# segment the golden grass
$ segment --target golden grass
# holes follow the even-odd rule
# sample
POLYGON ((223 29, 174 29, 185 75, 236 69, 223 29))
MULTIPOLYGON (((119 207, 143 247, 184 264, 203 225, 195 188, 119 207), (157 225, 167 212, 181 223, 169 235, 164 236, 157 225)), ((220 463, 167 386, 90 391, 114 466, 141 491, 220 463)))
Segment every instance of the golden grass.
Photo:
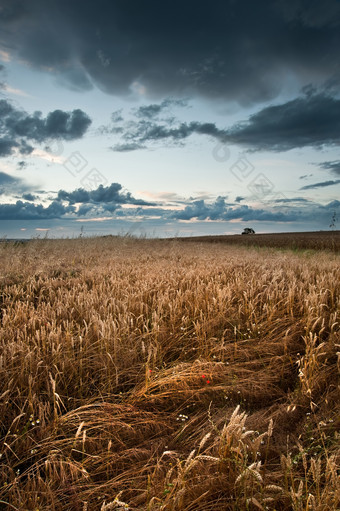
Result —
POLYGON ((25 244, 1 243, 0 352, 0 508, 35 511, 83 511, 125 509, 158 511, 262 510, 329 511, 340 508, 340 399, 339 256, 331 252, 303 253, 212 244, 108 238, 65 240, 33 240, 25 244))
POLYGON ((329 231, 299 232, 271 233, 265 233, 250 235, 220 235, 200 236, 177 238, 184 242, 195 243, 200 242, 223 243, 230 245, 238 245, 257 247, 269 247, 296 250, 326 250, 338 253, 340 252, 340 230, 331 230, 329 231))

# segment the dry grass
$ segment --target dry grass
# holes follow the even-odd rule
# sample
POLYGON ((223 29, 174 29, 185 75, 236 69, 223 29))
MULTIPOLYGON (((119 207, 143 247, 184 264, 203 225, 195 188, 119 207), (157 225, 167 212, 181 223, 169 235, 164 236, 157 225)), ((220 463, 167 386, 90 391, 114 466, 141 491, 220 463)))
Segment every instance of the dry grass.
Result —
POLYGON ((33 240, 25 244, 0 243, 1 260, 0 337, 0 508, 35 511, 84 511, 120 509, 159 511, 262 510, 329 511, 340 509, 339 383, 340 355, 339 300, 340 277, 339 256, 330 252, 304 253, 211 244, 107 238, 68 240, 33 240))
POLYGON ((178 238, 182 241, 189 242, 201 242, 224 243, 230 245, 239 245, 259 247, 268 247, 289 249, 296 250, 325 250, 332 251, 336 253, 340 252, 340 230, 331 230, 329 231, 301 232, 299 233, 294 232, 288 233, 270 233, 250 235, 218 235, 178 238))

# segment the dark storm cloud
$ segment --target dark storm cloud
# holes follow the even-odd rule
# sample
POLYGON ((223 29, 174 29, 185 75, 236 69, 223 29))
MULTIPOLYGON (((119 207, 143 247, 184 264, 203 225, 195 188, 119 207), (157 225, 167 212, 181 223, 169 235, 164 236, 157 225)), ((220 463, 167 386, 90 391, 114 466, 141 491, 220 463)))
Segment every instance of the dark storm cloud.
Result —
POLYGON ((204 200, 188 201, 185 207, 181 210, 174 211, 169 209, 155 208, 132 210, 126 209, 117 211, 118 216, 126 216, 151 217, 156 216, 161 218, 164 222, 175 221, 233 221, 237 220, 242 221, 260 221, 287 222, 306 221, 312 217, 316 216, 319 220, 323 219, 327 223, 330 209, 338 208, 339 204, 335 204, 336 201, 325 206, 321 206, 317 204, 306 202, 303 207, 290 204, 286 206, 278 206, 258 208, 254 208, 247 205, 236 206, 226 203, 223 197, 218 197, 214 202, 204 200))
POLYGON ((340 179, 338 180, 330 180, 322 182, 320 182, 304 186, 299 189, 301 190, 308 190, 313 189, 322 188, 335 185, 340 183, 340 179))
MULTIPOLYGON (((307 146, 316 148, 339 145, 340 141, 340 100, 324 91, 305 89, 303 95, 285 103, 264 108, 251 116, 246 120, 228 128, 220 128, 214 123, 193 121, 189 122, 180 122, 174 117, 162 119, 157 119, 156 114, 162 110, 162 104, 153 104, 140 107, 137 113, 137 117, 118 126, 122 142, 111 147, 111 150, 125 152, 145 148, 147 144, 158 142, 165 144, 183 145, 183 142, 193 134, 209 136, 222 143, 240 145, 255 151, 265 150, 270 151, 286 151, 307 146)), ((340 162, 325 162, 323 167, 339 174, 340 170, 340 162)), ((110 127, 103 127, 106 133, 117 134, 117 129, 114 125, 110 127)))
POLYGON ((199 201, 194 201, 186 206, 183 210, 169 212, 164 216, 169 219, 203 221, 207 220, 212 221, 229 221, 233 220, 250 221, 296 222, 299 221, 310 221, 311 218, 317 218, 323 221, 328 225, 329 211, 339 208, 340 202, 335 200, 324 206, 317 204, 306 202, 304 205, 300 204, 295 205, 290 204, 264 208, 253 208, 247 205, 230 207, 220 196, 214 203, 208 203, 203 200, 199 201))
POLYGON ((0 156, 9 156, 16 147, 22 155, 26 155, 31 153, 34 149, 31 143, 40 143, 52 139, 74 140, 82 137, 86 132, 92 121, 82 110, 78 109, 68 112, 57 110, 51 112, 44 118, 41 112, 35 112, 31 115, 24 111, 14 107, 9 101, 2 99, 0 102, 0 156))
POLYGON ((188 107, 188 101, 184 99, 165 98, 161 103, 145 104, 137 108, 133 108, 130 112, 130 118, 124 121, 122 114, 122 109, 112 113, 111 118, 111 124, 99 128, 99 133, 107 135, 120 135, 120 141, 109 148, 116 152, 129 152, 147 148, 147 143, 161 141, 166 145, 170 144, 180 145, 181 141, 189 137, 192 133, 212 129, 216 132, 219 132, 213 124, 205 125, 198 122, 187 123, 178 121, 174 115, 172 109, 179 108, 188 107))
POLYGON ((333 174, 338 175, 340 175, 340 160, 335 160, 337 161, 327 161, 316 165, 325 170, 330 170, 333 174))
MULTIPOLYGON (((124 152, 133 151, 146 148, 146 144, 158 142, 162 143, 166 145, 170 143, 177 145, 182 145, 185 140, 194 134, 210 136, 220 141, 226 141, 226 131, 220 129, 213 123, 202 123, 195 121, 189 123, 176 121, 174 118, 159 121, 143 119, 138 121, 130 121, 126 123, 124 128, 120 128, 123 133, 121 139, 125 142, 116 144, 111 147, 112 151, 124 152)), ((115 129, 107 128, 106 133, 116 134, 115 129)))
MULTIPOLYGON (((104 187, 101 184, 97 189, 88 191, 82 188, 69 192, 61 190, 57 193, 57 198, 48 206, 30 203, 38 198, 30 193, 25 193, 21 196, 26 202, 19 200, 14 204, 0 204, 0 219, 4 220, 23 219, 29 220, 42 219, 46 219, 81 216, 94 217, 109 213, 113 213, 123 205, 146 206, 151 206, 156 204, 134 198, 131 193, 123 190, 122 185, 113 182, 110 186, 104 187), (74 205, 80 202, 80 206, 77 210, 74 205)), ((12 187, 17 184, 17 179, 0 172, 0 195, 3 187, 9 183, 12 187)))
POLYGON ((14 147, 16 147, 19 145, 14 141, 16 140, 11 140, 4 138, 0 138, 0 157, 2 157, 9 156, 12 152, 14 147))
POLYGON ((296 213, 292 212, 273 211, 262 209, 255 209, 246 205, 244 205, 237 207, 227 207, 225 204, 223 199, 219 198, 213 203, 209 204, 203 200, 199 201, 195 201, 190 205, 186 206, 183 211, 176 211, 169 215, 171 219, 184 220, 206 220, 215 221, 219 220, 228 221, 232 220, 253 221, 271 221, 288 222, 296 220, 296 213))
POLYGON ((225 199, 219 196, 213 204, 209 204, 202 200, 197 200, 188 205, 182 210, 173 212, 170 216, 177 219, 182 220, 189 220, 195 218, 199 220, 204 220, 208 219, 213 220, 221 219, 225 214, 227 210, 226 209, 225 199))
POLYGON ((0 219, 3 220, 27 220, 46 219, 59 218, 66 214, 74 211, 74 207, 70 206, 65 207, 60 203, 55 201, 46 207, 40 204, 37 205, 19 200, 14 204, 0 204, 0 219))
POLYGON ((140 205, 154 205, 154 203, 150 203, 133 197, 130 192, 124 192, 121 184, 117 183, 113 183, 106 187, 100 185, 97 189, 89 191, 83 188, 79 188, 71 192, 68 192, 60 189, 57 196, 57 200, 61 201, 65 201, 70 204, 81 203, 113 203, 119 206, 123 204, 140 205))
POLYGON ((340 100, 325 93, 321 93, 306 95, 280 105, 266 107, 250 117, 248 121, 239 124, 227 130, 226 139, 233 143, 246 146, 255 150, 286 151, 295 148, 310 146, 319 148, 325 145, 340 145, 340 100))
POLYGON ((318 28, 327 27, 338 27, 340 24, 340 4, 335 0, 329 2, 321 3, 316 0, 292 0, 281 5, 282 12, 287 20, 294 23, 298 22, 305 26, 318 28))
POLYGON ((0 19, 1 46, 36 68, 48 70, 73 89, 88 90, 93 83, 109 93, 128 94, 133 84, 141 92, 153 96, 196 94, 214 98, 234 99, 242 103, 266 101, 276 96, 286 79, 295 78, 300 85, 316 80, 320 83, 330 79, 337 68, 340 42, 339 21, 339 2, 335 0, 295 0, 289 1, 215 0, 211 2, 192 0, 139 1, 109 0, 73 2, 62 0, 47 2, 43 0, 2 0, 0 19))
POLYGON ((22 195, 22 199, 26 200, 27 201, 33 201, 37 199, 38 198, 37 196, 30 193, 25 193, 22 195))
POLYGON ((0 172, 0 195, 11 195, 26 192, 32 188, 32 186, 26 183, 23 179, 11 176, 3 172, 0 172))

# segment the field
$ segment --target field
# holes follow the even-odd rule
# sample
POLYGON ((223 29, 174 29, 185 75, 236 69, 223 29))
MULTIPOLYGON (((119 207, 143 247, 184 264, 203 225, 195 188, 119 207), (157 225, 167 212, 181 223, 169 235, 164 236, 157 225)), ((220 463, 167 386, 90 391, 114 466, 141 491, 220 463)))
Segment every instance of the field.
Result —
POLYGON ((1 242, 0 301, 0 509, 25 511, 106 511, 110 510, 189 511, 257 510, 330 511, 340 509, 340 332, 339 317, 340 259, 332 244, 325 251, 251 247, 222 243, 184 242, 180 240, 150 240, 108 237, 70 240, 32 240, 26 243, 1 242))
POLYGON ((287 248, 293 250, 329 250, 338 253, 340 252, 340 231, 318 231, 316 232, 304 232, 296 233, 292 232, 248 235, 230 235, 208 236, 204 236, 181 238, 177 238, 182 241, 189 242, 202 242, 225 243, 231 245, 238 245, 260 247, 287 248))

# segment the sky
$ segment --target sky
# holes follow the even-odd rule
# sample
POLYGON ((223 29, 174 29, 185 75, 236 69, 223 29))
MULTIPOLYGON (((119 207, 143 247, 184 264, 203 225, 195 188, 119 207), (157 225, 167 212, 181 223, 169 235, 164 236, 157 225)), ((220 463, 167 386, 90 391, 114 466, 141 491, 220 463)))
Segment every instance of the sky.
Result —
POLYGON ((291 232, 339 229, 340 213, 340 0, 215 0, 209 1, 141 0, 0 0, 0 237, 10 239, 40 237, 60 238, 109 234, 161 237, 228 234, 238 234, 248 226, 259 232, 291 232))

